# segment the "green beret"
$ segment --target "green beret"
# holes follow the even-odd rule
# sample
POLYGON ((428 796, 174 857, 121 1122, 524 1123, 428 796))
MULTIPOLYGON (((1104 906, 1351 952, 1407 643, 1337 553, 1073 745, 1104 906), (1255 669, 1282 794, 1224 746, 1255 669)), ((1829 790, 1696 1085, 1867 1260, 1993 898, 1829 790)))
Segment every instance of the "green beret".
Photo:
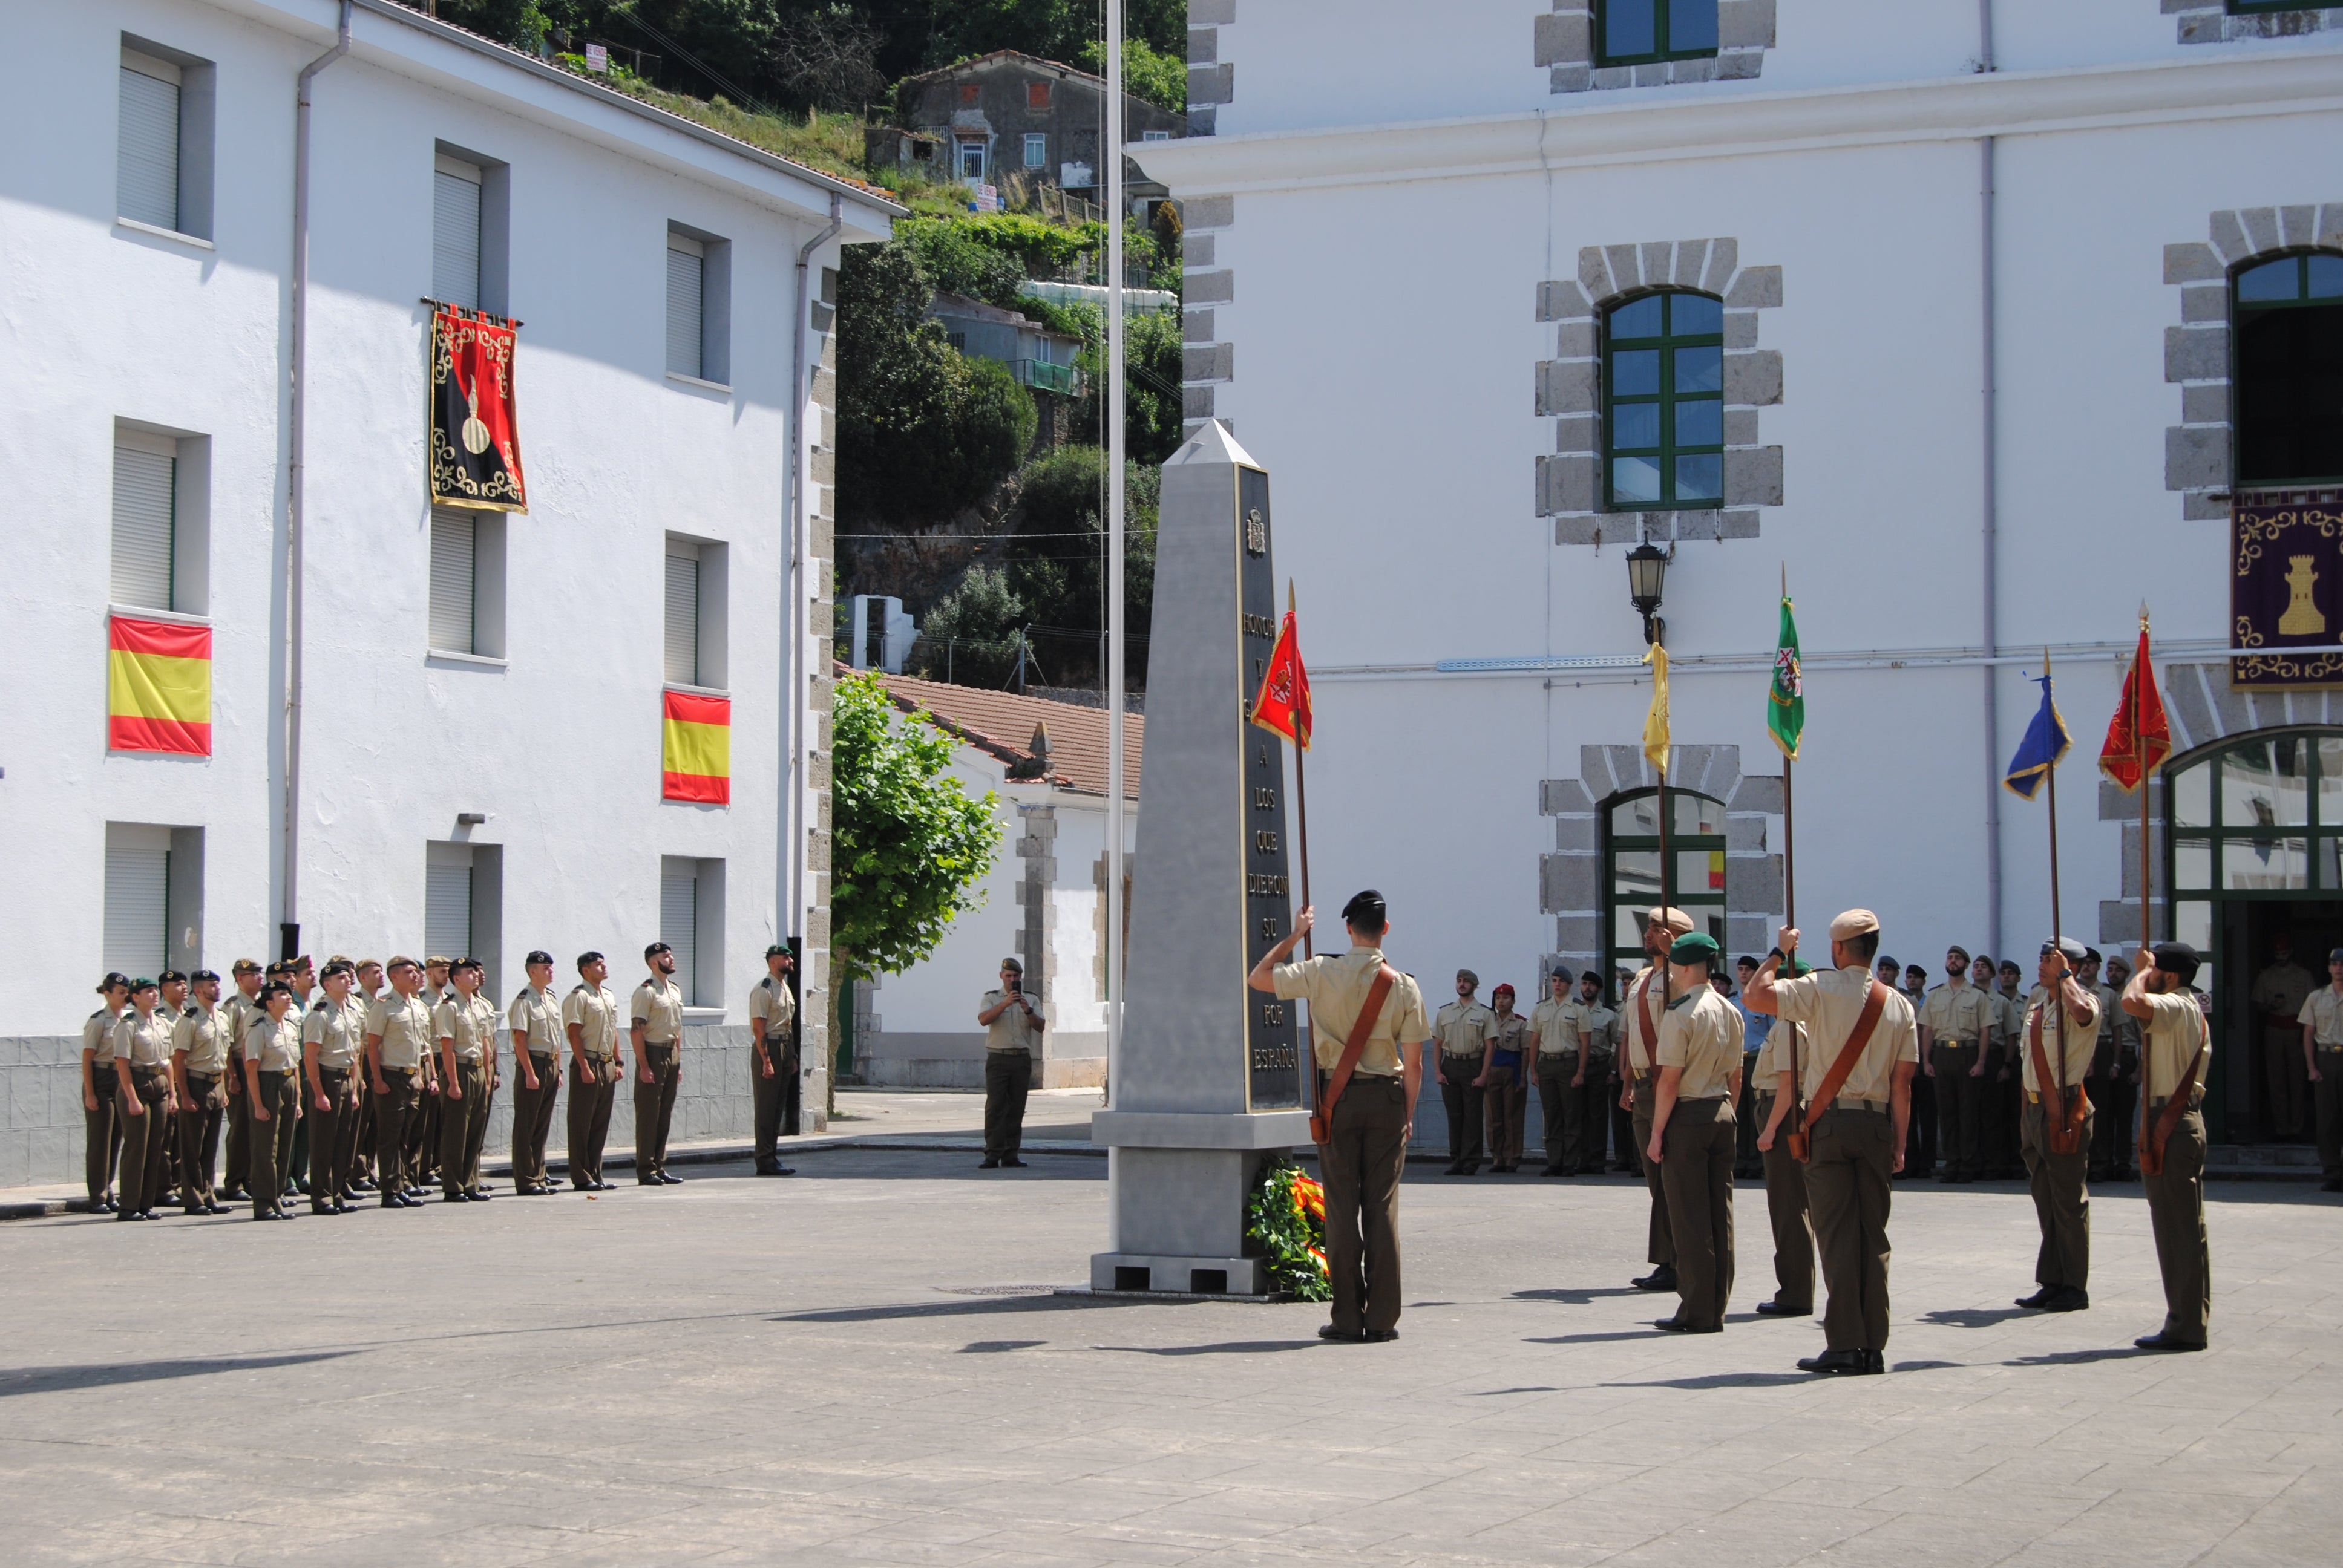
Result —
POLYGON ((1694 932, 1677 938, 1669 950, 1670 962, 1683 964, 1714 961, 1721 951, 1715 939, 1704 933, 1694 932))

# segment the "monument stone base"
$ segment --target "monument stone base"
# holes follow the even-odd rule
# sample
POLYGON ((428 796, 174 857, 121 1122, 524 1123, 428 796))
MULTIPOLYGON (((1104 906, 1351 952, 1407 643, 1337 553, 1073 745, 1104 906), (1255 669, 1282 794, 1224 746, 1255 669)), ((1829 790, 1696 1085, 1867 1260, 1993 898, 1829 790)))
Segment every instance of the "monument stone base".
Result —
POLYGON ((1253 1113, 1099 1112, 1092 1117, 1092 1141, 1109 1147, 1115 1251, 1092 1255, 1091 1276, 1092 1289, 1247 1295, 1267 1294, 1270 1284, 1260 1258, 1244 1256, 1245 1201, 1262 1166, 1308 1141, 1308 1112, 1292 1110, 1253 1113))

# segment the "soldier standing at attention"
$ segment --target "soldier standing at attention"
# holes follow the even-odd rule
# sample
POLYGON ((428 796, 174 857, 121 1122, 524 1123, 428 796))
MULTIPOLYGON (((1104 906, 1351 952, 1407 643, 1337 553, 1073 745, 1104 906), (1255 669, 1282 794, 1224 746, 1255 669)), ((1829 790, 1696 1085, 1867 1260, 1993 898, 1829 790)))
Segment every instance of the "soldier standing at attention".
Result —
POLYGON ((1513 1010, 1514 987, 1502 981, 1493 992, 1493 1006, 1486 1051, 1479 1079, 1483 1093, 1493 1173, 1509 1173, 1518 1170, 1523 1154, 1530 1083, 1528 1054, 1533 1049, 1526 1020, 1513 1010))
POLYGON ((365 1037, 365 1013, 350 997, 356 972, 346 960, 332 960, 324 970, 322 996, 303 1018, 301 1027, 304 1072, 309 1101, 308 1196, 313 1214, 350 1213, 349 1185, 357 1132, 356 1101, 352 1082, 365 1037))
POLYGON ((1692 919, 1681 910, 1656 907, 1648 917, 1643 936, 1648 961, 1630 981, 1622 1008, 1626 1045, 1621 1053, 1621 1070, 1628 1080, 1624 1095, 1632 1114, 1633 1146, 1643 1158, 1643 1170, 1650 1199, 1650 1216, 1647 1228, 1647 1259, 1655 1266, 1650 1274, 1632 1282, 1637 1288, 1655 1292, 1677 1289, 1676 1258, 1660 1164, 1648 1156, 1653 1132, 1658 1019, 1662 1009, 1670 1000, 1664 965, 1674 940, 1692 931, 1692 919))
POLYGON ((1668 951, 1671 987, 1676 993, 1661 1018, 1653 1093, 1653 1129, 1644 1157, 1662 1172, 1677 1263, 1680 1303, 1676 1312, 1655 1326, 1671 1332, 1721 1332, 1735 1271, 1732 1201, 1744 1032, 1738 1012, 1710 984, 1719 950, 1715 940, 1701 932, 1678 937, 1668 951))
MULTIPOLYGON (((417 1191, 430 1185, 437 1173, 442 1136, 444 1085, 441 1081, 436 1031, 423 1052, 420 1097, 408 1126, 407 1154, 411 1189, 417 1191)), ((423 964, 424 984, 417 996, 435 1021, 438 1006, 451 995, 450 976, 454 959, 441 955, 427 955, 423 964)))
POLYGON ((525 961, 528 982, 515 997, 508 1014, 517 1080, 512 1126, 512 1171, 517 1195, 548 1195, 552 1189, 545 1153, 558 1093, 564 1033, 560 999, 552 988, 553 960, 548 951, 532 950, 525 961))
POLYGON ((2322 1191, 2330 1193, 2343 1191, 2343 948, 2337 948, 2328 954, 2329 984, 2309 994, 2298 1014, 2308 1077, 2316 1111, 2316 1130, 2323 1178, 2322 1191))
POLYGON ((1999 963, 1994 1000, 2000 1012, 2003 1049, 1995 1069, 1987 1077, 1986 1104, 1988 1164, 1993 1179, 2019 1180, 2025 1172, 2021 1146, 2023 1092, 2021 1057, 2024 1049, 2021 1038, 2025 1007, 2019 986, 2023 975, 2016 961, 2004 958, 1999 963))
POLYGON ((2133 1161, 2137 1147, 2137 1120, 2140 1074, 2139 1022, 2122 1009, 2119 997, 2132 972, 2123 960, 2110 956, 2106 961, 2105 1013, 2112 1020, 2115 1035, 2113 1067, 2108 1079, 2108 1099, 2097 1123, 2099 1141, 2109 1143, 2107 1180, 2127 1182, 2137 1179, 2133 1161))
POLYGON ((1478 975, 1467 969, 1458 970, 1454 983, 1456 1000, 1441 1007, 1431 1027, 1437 1045, 1434 1070, 1449 1125, 1452 1160, 1444 1174, 1468 1176, 1476 1175, 1482 1161, 1485 1082, 1483 1078, 1489 1031, 1495 1015, 1476 1000, 1478 975))
MULTIPOLYGON (((1763 1160, 1777 1289, 1772 1299, 1757 1302, 1755 1312, 1768 1317, 1805 1317, 1814 1310, 1815 1246, 1804 1166, 1791 1152, 1784 1124, 1799 1112, 1798 1086, 1807 1044, 1803 1029, 1775 1020, 1753 1070, 1761 1087, 1758 1098, 1762 1122, 1758 1143, 1763 1160)), ((1785 967, 1792 979, 1813 972, 1802 962, 1785 967)))
MULTIPOLYGON (((1936 1172, 1938 1121, 1934 1077, 1927 1071, 1929 1055, 1923 1046, 1920 1070, 1913 1076, 1910 1130, 1907 1141, 1906 1172, 1921 1180, 1932 1179, 1936 1172)), ((1925 1008, 1927 993, 1927 972, 1921 965, 1906 965, 1902 978, 1902 990, 1916 1019, 1925 1008)))
POLYGON ((1800 1371, 1871 1375, 1885 1372, 1884 1350, 1889 1332, 1887 1226, 1894 1173, 1902 1164, 1909 1107, 1909 1081, 1918 1063, 1916 1028, 1906 999, 1876 982, 1869 970, 1880 941, 1877 918, 1867 909, 1844 911, 1830 925, 1832 970, 1779 981, 1774 978, 1785 950, 1796 950, 1799 932, 1786 927, 1752 987, 1751 1007, 1808 1028, 1801 1061, 1808 1146, 1806 1178, 1811 1219, 1819 1247, 1827 1298, 1825 1317, 1827 1349, 1822 1356, 1799 1361, 1800 1371))
POLYGON ((1955 944, 1946 950, 1945 982, 1927 992, 1917 1020, 1919 1045, 1934 1084, 1940 1125, 1938 1151, 1941 1161, 1940 1183, 1972 1183, 1980 1172, 1983 1155, 1982 1103, 1984 1089, 1983 1053, 1998 1033, 1998 1011, 1992 998, 1966 979, 1971 958, 1964 948, 1955 944))
POLYGON ((82 1049, 82 1085, 85 1128, 85 1181, 89 1211, 119 1212, 112 1191, 120 1130, 116 1125, 118 1076, 114 1067, 113 1030, 129 1003, 130 978, 116 971, 107 973, 96 989, 103 1004, 84 1021, 82 1049))
POLYGON ((434 1011, 433 1032, 439 1048, 443 1101, 439 1171, 444 1202, 487 1201, 490 1197, 480 1179, 479 1165, 497 1075, 496 1010, 492 1001, 478 994, 485 977, 481 960, 467 956, 450 967, 451 990, 434 1011))
POLYGON ((124 1132, 118 1221, 144 1221, 160 1217, 157 1209, 163 1191, 163 1155, 176 1110, 168 1071, 173 1026, 159 1012, 157 982, 142 977, 130 982, 129 1005, 113 1026, 112 1041, 117 1102, 121 1109, 124 1132))
POLYGON ((1608 1006, 1598 970, 1587 970, 1580 975, 1579 998, 1587 1016, 1581 1072, 1573 1084, 1581 1097, 1585 1154, 1579 1166, 1582 1174, 1604 1174, 1609 1147, 1617 1147, 1622 1157, 1613 1170, 1630 1173, 1636 1168, 1631 1163, 1632 1118, 1622 1101, 1623 1083, 1618 1065, 1619 1014, 1608 1006))
POLYGON ((1022 1121, 1031 1084, 1033 1058, 1046 1025, 1042 1011, 1022 990, 1022 964, 1013 956, 1001 960, 999 989, 986 992, 980 1000, 977 1020, 987 1029, 985 1070, 984 1157, 979 1168, 1021 1167, 1022 1121))
POLYGON ((603 954, 589 950, 577 960, 580 981, 563 1000, 563 1030, 571 1048, 574 1065, 568 1120, 568 1168, 573 1188, 582 1191, 612 1191, 613 1185, 603 1179, 602 1161, 617 1084, 625 1072, 618 1024, 618 1003, 604 983, 608 970, 603 954))
MULTIPOLYGON (((351 1186, 353 1192, 365 1193, 378 1190, 375 1176, 377 1142, 375 1111, 370 1073, 366 1068, 362 1060, 353 1068, 352 1085, 357 1103, 351 1186)), ((360 1014, 362 1040, 364 1018, 385 990, 383 966, 378 960, 367 958, 355 960, 356 982, 349 1000, 360 1014)))
POLYGON ((412 1193, 415 1181, 407 1161, 410 1123, 417 1117, 424 1065, 431 1053, 432 1020, 429 1008, 419 997, 422 973, 413 959, 401 955, 391 958, 386 972, 391 990, 369 1007, 365 1025, 368 1073, 376 1108, 377 1175, 380 1208, 420 1208, 421 1201, 412 1193))
POLYGON ((1388 929, 1387 909, 1381 893, 1369 889, 1355 895, 1342 911, 1351 946, 1346 954, 1286 961, 1314 922, 1314 908, 1302 909, 1292 932, 1265 953, 1248 976, 1250 988, 1282 998, 1309 999, 1315 1073, 1338 1074, 1354 1034, 1360 1040, 1350 1079, 1332 1097, 1327 1142, 1319 1149, 1324 1191, 1326 1250, 1332 1292, 1331 1322, 1318 1331, 1322 1339, 1348 1342, 1386 1342, 1395 1340, 1401 1310, 1402 1261, 1397 1227, 1400 1183, 1421 1083, 1423 1042, 1431 1032, 1414 980, 1390 969, 1382 950, 1388 929))
POLYGON ((2139 954, 2138 963, 2121 997, 2122 1009, 2143 1024, 2142 1068, 2146 1101, 2143 1128, 2142 1176, 2168 1308, 2160 1331, 2135 1341, 2137 1347, 2151 1351, 2201 1352, 2207 1344, 2211 1290, 2202 1179, 2206 1147, 2201 1106, 2211 1048, 2205 1016, 2190 988, 2200 962, 2189 945, 2172 941, 2139 954))
POLYGON ((1755 958, 1745 954, 1735 962, 1741 994, 1728 998, 1743 1030, 1743 1070, 1736 1113, 1737 1126, 1735 1171, 1736 1178, 1755 1178, 1763 1176, 1763 1160, 1755 1143, 1764 1121, 1756 1103, 1761 1085, 1755 1064, 1775 1020, 1751 1011, 1746 1006, 1745 990, 1758 966, 1755 958))
POLYGON ((228 1060, 225 1080, 228 1101, 226 1114, 226 1136, 221 1199, 225 1204, 243 1200, 250 1164, 250 1103, 246 1091, 243 1043, 251 1022, 263 1013, 257 999, 265 979, 263 968, 256 960, 240 958, 231 965, 231 979, 236 990, 228 997, 224 1010, 228 1024, 228 1060))
POLYGON ((1546 1162, 1541 1174, 1547 1176, 1574 1175, 1578 1164, 1577 1091, 1572 1086, 1583 1059, 1584 1011, 1571 996, 1572 971, 1559 967, 1549 977, 1550 996, 1538 1003, 1530 1018, 1530 1031, 1534 1040, 1536 1081, 1541 1107, 1546 1162))
POLYGON ((2099 1021, 2098 1002, 2077 973, 2088 950, 2074 939, 2060 938, 2043 944, 2036 986, 2028 1000, 2021 1040, 2025 1099, 2022 1146, 2041 1236, 2036 1274, 2039 1290, 2016 1302, 2019 1307, 2051 1312, 2087 1311, 2090 1245, 2087 1171, 2092 1139, 2091 1114, 2086 1111, 2073 1149, 2061 1152, 2053 1142, 2084 1091, 2083 1080, 2096 1050, 2099 1021), (2052 998, 2065 1008, 2064 1060, 2052 998))
POLYGON ((784 1131, 794 1137, 798 1131, 799 1081, 794 1031, 797 1006, 789 980, 794 957, 785 945, 772 944, 766 955, 769 973, 751 990, 748 1006, 753 1040, 749 1054, 754 1116, 754 1151, 757 1173, 761 1176, 787 1176, 795 1171, 781 1163, 777 1142, 784 1131))
POLYGON ((290 1156, 293 1128, 302 1115, 299 1073, 302 1060, 301 1026, 290 985, 280 980, 267 981, 258 1000, 262 1011, 246 1028, 243 1066, 253 1121, 251 1138, 252 1161, 248 1181, 255 1220, 292 1219, 292 1211, 284 1199, 282 1171, 290 1156))
POLYGON ((2306 1132, 2308 1092, 2300 1011, 2318 984, 2308 970, 2294 960, 2290 936, 2282 930, 2272 938, 2273 960, 2256 976, 2249 993, 2258 1029, 2268 1087, 2268 1132, 2273 1139, 2294 1140, 2306 1132))
POLYGON ((643 953, 650 973, 637 988, 630 1000, 631 1038, 637 1051, 637 1080, 634 1091, 637 1177, 639 1185, 679 1184, 683 1179, 666 1171, 666 1151, 673 1108, 680 1076, 680 1043, 684 1000, 680 987, 672 980, 677 965, 668 943, 653 942, 643 953))
POLYGON ((187 1215, 226 1212, 214 1189, 214 1171, 226 1095, 219 1081, 226 1064, 226 1021, 217 1010, 221 981, 215 971, 198 969, 193 976, 191 1003, 174 1028, 172 1065, 174 1098, 178 1107, 178 1163, 181 1207, 187 1215))

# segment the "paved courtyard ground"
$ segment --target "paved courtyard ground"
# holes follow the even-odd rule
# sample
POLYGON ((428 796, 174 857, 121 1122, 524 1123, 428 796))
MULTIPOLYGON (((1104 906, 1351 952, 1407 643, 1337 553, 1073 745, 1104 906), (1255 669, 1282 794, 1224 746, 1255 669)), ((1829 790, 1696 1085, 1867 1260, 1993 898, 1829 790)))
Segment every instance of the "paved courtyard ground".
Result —
POLYGON ((1624 1288, 1640 1261, 1644 1195, 1628 1182, 1412 1177, 1403 1198, 1408 1309, 1393 1346, 1322 1346, 1311 1305, 1129 1303, 1057 1294, 1103 1242, 1104 1161, 1040 1154, 1026 1171, 980 1174, 965 1153, 843 1148, 803 1154, 790 1181, 699 1165, 685 1186, 255 1226, 241 1218, 126 1226, 74 1214, 0 1225, 0 1561, 25 1563, 653 1564, 1696 1563, 2060 1564, 2327 1563, 2343 1556, 2343 1261, 2336 1201, 2293 1183, 2215 1187, 2216 1348, 2202 1356, 2150 1358, 2128 1348, 2161 1314, 2144 1210, 2133 1187, 2098 1194, 2093 1311, 2048 1320, 2015 1312, 2034 1256, 2031 1209, 2015 1188, 1924 1188, 1896 1196, 1893 1376, 1815 1382, 1790 1365, 1822 1344, 1818 1326, 1749 1315, 1770 1280, 1759 1191, 1740 1190, 1740 1282, 1727 1333, 1686 1342, 1644 1326, 1669 1304, 1624 1288))

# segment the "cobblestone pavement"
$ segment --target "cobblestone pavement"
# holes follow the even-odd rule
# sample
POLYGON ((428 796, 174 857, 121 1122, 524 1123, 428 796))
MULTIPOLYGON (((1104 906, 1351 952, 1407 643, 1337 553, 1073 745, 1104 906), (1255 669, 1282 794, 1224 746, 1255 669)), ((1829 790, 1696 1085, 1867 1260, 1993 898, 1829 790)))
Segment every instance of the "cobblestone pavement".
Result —
POLYGON ((2214 1188, 2215 1350, 2157 1359, 2128 1348, 2161 1314, 2145 1212, 2133 1188, 2098 1195, 2092 1311, 2048 1319, 2016 1312, 2036 1247, 2029 1203, 2013 1188, 1923 1189, 1897 1194, 1891 1377, 1814 1382, 1790 1365, 1822 1343, 1816 1324, 1757 1321, 1747 1311, 1771 1283, 1760 1191, 1739 1190, 1740 1281, 1727 1332, 1685 1343, 1645 1326, 1670 1304, 1625 1288, 1639 1263, 1644 1199, 1629 1182, 1410 1177, 1403 1205, 1409 1305, 1395 1345, 1325 1347, 1312 1337, 1323 1310, 1302 1304, 1130 1303, 1055 1294, 1103 1243, 1103 1161, 1040 1155, 1026 1171, 980 1174, 963 1154, 839 1150, 805 1154, 794 1180, 702 1166, 685 1186, 281 1223, 176 1218, 130 1228, 75 1215, 0 1228, 2 1558, 8 1563, 666 1564, 1526 1563, 2234 1565, 2332 1562, 2343 1537, 2337 1205, 2301 1188, 2229 1183, 2214 1188))

